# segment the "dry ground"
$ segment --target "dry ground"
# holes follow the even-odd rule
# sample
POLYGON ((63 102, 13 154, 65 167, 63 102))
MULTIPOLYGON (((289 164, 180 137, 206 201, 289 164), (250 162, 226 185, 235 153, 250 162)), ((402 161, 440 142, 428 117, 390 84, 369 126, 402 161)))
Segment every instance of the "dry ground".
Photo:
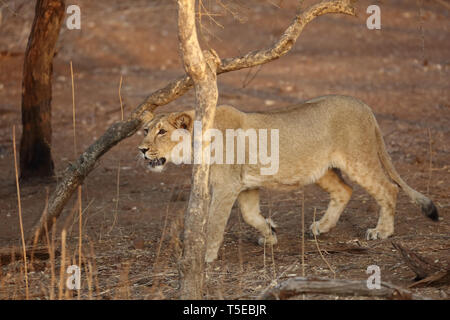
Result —
MULTIPOLYGON (((372 107, 380 124, 390 153, 399 172, 412 187, 430 196, 438 207, 442 220, 438 223, 427 220, 402 192, 398 198, 395 240, 431 260, 448 265, 450 258, 450 162, 450 11, 437 1, 361 1, 358 5, 359 14, 357 18, 336 15, 321 17, 307 26, 293 50, 285 57, 262 67, 219 76, 220 103, 227 103, 246 111, 275 109, 324 94, 345 94, 357 97, 372 107), (370 31, 365 26, 366 8, 373 3, 380 4, 382 12, 382 30, 370 31)), ((176 5, 171 1, 110 1, 71 1, 80 5, 82 14, 82 31, 62 29, 54 69, 53 92, 53 152, 57 181, 69 163, 74 159, 70 70, 68 62, 73 61, 75 71, 77 148, 79 153, 101 135, 110 124, 120 119, 118 88, 120 76, 124 78, 122 93, 125 103, 125 117, 147 95, 182 74, 176 34, 176 5)), ((85 182, 82 189, 84 262, 81 297, 103 299, 120 298, 141 299, 176 298, 178 281, 176 258, 179 251, 177 239, 181 218, 187 205, 190 183, 190 167, 169 167, 164 174, 149 173, 137 160, 137 145, 143 135, 137 133, 104 156, 85 182)), ((259 247, 255 242, 257 234, 243 222, 234 207, 227 229, 219 260, 208 267, 206 298, 254 298, 274 281, 301 274, 301 203, 304 191, 306 227, 312 222, 315 208, 318 219, 327 206, 328 196, 314 185, 289 193, 265 192, 262 198, 262 214, 272 216, 278 225, 279 244, 272 249, 259 247)), ((33 1, 16 1, 15 15, 2 4, 0 26, 0 171, 0 246, 20 245, 20 236, 12 148, 12 126, 16 125, 20 137, 21 74, 25 47, 33 16, 33 1)), ((356 184, 354 195, 335 229, 318 239, 321 248, 329 251, 324 256, 338 278, 367 279, 366 267, 375 264, 380 266, 382 279, 405 287, 413 283, 414 274, 404 263, 389 241, 364 241, 365 230, 376 224, 378 210, 375 201, 356 184), (357 246, 369 248, 363 252, 330 250, 357 246)), ((221 15, 201 16, 203 47, 214 47, 221 57, 228 57, 270 45, 289 23, 294 15, 295 1, 231 1, 205 1, 206 10, 221 15)), ((30 296, 35 299, 48 299, 59 292, 51 289, 52 278, 58 281, 60 260, 58 255, 54 260, 35 261, 29 275, 30 296)), ((52 190, 54 183, 33 182, 21 185, 25 232, 37 221, 44 207, 47 189, 52 190)), ((0 299, 19 299, 24 297, 23 262, 17 261, 0 268, 0 299)), ((76 204, 73 199, 67 206, 59 222, 54 241, 57 251, 61 252, 60 232, 65 223, 68 231, 67 256, 76 257, 78 238, 76 204)), ((333 277, 333 273, 318 253, 314 239, 306 238, 305 273, 309 276, 333 277)), ((416 293, 438 299, 449 298, 450 286, 413 289, 416 293)), ((194 106, 194 96, 192 92, 160 110, 180 110, 194 106)))

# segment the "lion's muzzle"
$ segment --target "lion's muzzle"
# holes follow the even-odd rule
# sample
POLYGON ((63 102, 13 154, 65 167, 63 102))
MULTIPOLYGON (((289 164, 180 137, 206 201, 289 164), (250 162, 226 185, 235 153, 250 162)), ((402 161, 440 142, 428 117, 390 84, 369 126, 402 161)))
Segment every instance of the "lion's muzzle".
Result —
POLYGON ((155 168, 155 167, 164 165, 166 162, 166 158, 162 157, 163 158, 158 158, 152 159, 149 161, 149 165, 151 168, 155 168))

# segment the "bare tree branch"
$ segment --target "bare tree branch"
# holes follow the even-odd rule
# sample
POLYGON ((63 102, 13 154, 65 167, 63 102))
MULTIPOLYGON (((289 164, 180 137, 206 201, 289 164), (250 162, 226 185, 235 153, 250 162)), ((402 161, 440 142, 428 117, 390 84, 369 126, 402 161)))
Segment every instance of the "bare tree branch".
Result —
POLYGON ((384 281, 380 283, 380 289, 369 289, 366 280, 353 280, 337 279, 311 278, 298 277, 291 278, 268 290, 259 297, 264 300, 285 299, 302 294, 323 294, 343 296, 358 296, 381 297, 390 299, 415 300, 428 300, 427 298, 414 294, 406 289, 400 288, 384 281))
POLYGON ((354 7, 351 5, 356 1, 348 0, 344 0, 340 1, 323 1, 310 7, 304 11, 298 8, 295 18, 277 42, 270 47, 262 50, 254 51, 240 57, 230 58, 222 60, 221 66, 218 70, 219 73, 233 71, 256 66, 262 64, 264 64, 277 59, 289 52, 303 30, 305 26, 315 18, 322 15, 330 13, 338 13, 350 15, 356 15, 354 7))
MULTIPOLYGON (((165 105, 180 97, 192 87, 194 83, 189 75, 185 75, 172 82, 151 94, 136 108, 127 120, 118 122, 110 126, 104 134, 83 152, 75 163, 69 165, 62 179, 57 185, 49 200, 48 209, 33 228, 29 241, 33 240, 35 242, 42 238, 46 224, 49 231, 54 222, 58 217, 74 192, 92 170, 101 156, 122 140, 133 135, 140 127, 144 123, 152 117, 151 113, 158 107, 165 105)), ((254 51, 239 57, 223 59, 217 67, 217 74, 233 71, 256 66, 275 60, 285 54, 290 50, 307 23, 319 16, 330 13, 339 13, 351 15, 355 15, 355 10, 353 6, 353 0, 327 0, 311 6, 302 12, 297 13, 296 17, 276 43, 270 47, 259 51, 254 51)))

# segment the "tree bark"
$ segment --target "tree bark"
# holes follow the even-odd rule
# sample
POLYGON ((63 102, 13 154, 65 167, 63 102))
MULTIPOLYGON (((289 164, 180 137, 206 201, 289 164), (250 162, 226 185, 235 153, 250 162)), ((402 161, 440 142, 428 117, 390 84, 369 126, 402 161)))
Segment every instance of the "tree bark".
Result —
MULTIPOLYGON (((202 123, 202 132, 198 135, 194 134, 193 147, 201 150, 203 134, 202 133, 211 128, 213 124, 218 95, 216 70, 221 61, 214 52, 202 52, 197 37, 195 13, 195 0, 178 0, 178 33, 183 61, 186 72, 193 79, 196 96, 195 120, 202 123)), ((180 263, 180 299, 203 299, 204 265, 206 246, 206 224, 208 216, 210 198, 209 189, 209 161, 203 157, 200 164, 194 164, 192 175, 192 185, 188 208, 185 215, 183 242, 183 254, 180 263)))
POLYGON ((289 279, 266 291, 260 297, 260 299, 267 300, 284 300, 302 294, 322 294, 342 296, 357 296, 380 297, 389 299, 410 300, 429 300, 427 298, 417 295, 405 289, 398 287, 386 282, 380 282, 380 289, 368 289, 366 280, 327 279, 321 278, 311 278, 298 277, 289 279))
MULTIPOLYGON (((83 152, 75 163, 68 166, 63 177, 50 197, 48 207, 37 224, 33 228, 28 242, 36 241, 43 238, 45 228, 51 229, 52 225, 60 215, 64 207, 77 188, 94 168, 100 157, 122 140, 133 135, 143 123, 151 119, 151 114, 157 107, 165 105, 177 99, 191 89, 194 83, 190 75, 184 75, 151 94, 137 107, 126 121, 121 121, 111 125, 104 134, 83 152)), ((350 15, 355 15, 355 10, 352 5, 353 0, 327 0, 311 6, 302 12, 298 11, 297 15, 278 41, 268 48, 251 52, 243 56, 221 60, 216 73, 219 74, 261 65, 279 58, 290 50, 305 26, 316 17, 331 13, 340 13, 350 15)))
POLYGON ((22 117, 23 131, 20 146, 20 165, 21 179, 26 179, 34 177, 52 177, 54 166, 51 154, 51 139, 52 134, 51 119, 52 81, 53 58, 55 53, 55 48, 65 10, 65 0, 38 0, 35 9, 35 15, 25 54, 22 89, 22 117))

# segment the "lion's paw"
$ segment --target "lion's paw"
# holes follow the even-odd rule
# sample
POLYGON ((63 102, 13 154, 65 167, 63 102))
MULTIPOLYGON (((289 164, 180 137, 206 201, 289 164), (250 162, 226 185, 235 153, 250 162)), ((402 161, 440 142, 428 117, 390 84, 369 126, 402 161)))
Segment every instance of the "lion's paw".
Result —
POLYGON ((385 239, 389 237, 393 232, 385 232, 381 231, 376 228, 369 228, 366 232, 366 239, 368 240, 385 239))
POLYGON ((277 238, 276 234, 272 234, 272 235, 268 237, 261 236, 258 240, 258 244, 262 246, 267 245, 276 245, 277 243, 277 238))
POLYGON ((319 236, 321 233, 320 229, 320 225, 319 222, 315 221, 317 222, 313 222, 310 226, 310 232, 312 236, 319 236))

